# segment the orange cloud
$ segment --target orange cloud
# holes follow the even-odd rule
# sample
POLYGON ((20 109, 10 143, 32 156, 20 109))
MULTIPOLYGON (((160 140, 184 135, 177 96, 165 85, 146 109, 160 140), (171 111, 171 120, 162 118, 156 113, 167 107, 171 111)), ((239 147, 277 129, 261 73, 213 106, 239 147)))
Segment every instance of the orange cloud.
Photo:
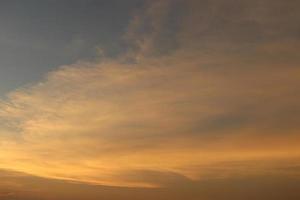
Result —
MULTIPOLYGON (((198 180, 202 178, 226 176, 288 172, 290 167, 297 165, 300 154, 299 143, 299 96, 296 92, 300 85, 300 70, 290 65, 276 66, 270 58, 255 60, 243 54, 233 54, 234 45, 227 51, 222 50, 227 47, 225 43, 209 46, 208 53, 201 47, 201 43, 193 34, 187 22, 183 19, 182 29, 176 40, 180 44, 179 48, 166 55, 155 56, 147 54, 159 48, 152 42, 161 37, 163 16, 157 19, 154 10, 149 10, 144 18, 151 18, 154 33, 141 38, 140 49, 115 60, 108 59, 103 62, 81 62, 61 68, 46 75, 45 79, 31 86, 11 92, 6 100, 2 101, 0 107, 1 125, 0 168, 25 172, 39 176, 107 185, 139 187, 158 187, 178 181, 198 180), (128 56, 134 61, 129 63, 128 56), (144 43, 147 38, 150 43, 144 43)), ((164 10, 168 5, 164 3, 153 6, 164 10)), ((191 19, 189 15, 186 20, 191 19)))

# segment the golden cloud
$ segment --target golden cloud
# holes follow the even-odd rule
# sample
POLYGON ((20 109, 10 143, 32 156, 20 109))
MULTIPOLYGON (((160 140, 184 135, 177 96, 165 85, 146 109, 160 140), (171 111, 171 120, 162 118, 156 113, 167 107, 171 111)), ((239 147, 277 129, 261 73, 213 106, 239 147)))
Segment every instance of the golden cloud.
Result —
MULTIPOLYGON (((1 124, 0 163, 1 168, 24 172, 39 176, 116 186, 155 187, 165 185, 171 182, 196 180, 209 177, 221 177, 234 174, 245 175, 271 172, 282 173, 282 169, 297 165, 300 154, 299 141, 300 97, 297 92, 300 85, 300 71, 290 63, 286 65, 282 62, 274 62, 268 57, 254 60, 242 54, 235 55, 230 48, 228 52, 221 50, 227 46, 221 43, 219 48, 209 47, 215 52, 211 54, 206 52, 187 27, 182 30, 177 39, 181 46, 172 52, 161 56, 149 56, 149 52, 156 52, 154 41, 160 37, 163 25, 160 19, 155 18, 152 24, 154 33, 138 39, 139 48, 118 59, 107 59, 102 62, 81 62, 60 68, 50 73, 40 82, 10 93, 7 99, 2 101, 0 107, 1 124), (196 42, 190 44, 187 40, 187 35, 196 42), (139 58, 134 62, 128 62, 128 56, 134 59, 139 58), (145 38, 149 39, 151 45, 146 42, 145 38)), ((135 22, 128 37, 134 39, 136 27, 140 23, 135 22)), ((259 46, 254 52, 264 52, 268 45, 264 43, 263 47, 259 46)), ((154 10, 149 10, 147 16, 152 19, 154 10)), ((165 2, 154 7, 167 8, 165 2)))

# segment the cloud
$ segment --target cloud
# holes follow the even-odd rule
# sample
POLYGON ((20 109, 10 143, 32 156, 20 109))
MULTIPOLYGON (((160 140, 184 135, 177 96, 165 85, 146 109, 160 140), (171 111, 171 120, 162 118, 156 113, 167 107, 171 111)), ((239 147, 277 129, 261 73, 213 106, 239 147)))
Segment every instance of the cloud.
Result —
MULTIPOLYGON (((283 200, 287 198, 293 200, 299 199, 299 178, 295 177, 279 176, 255 176, 243 178, 237 178, 231 177, 223 179, 217 179, 194 182, 184 182, 184 184, 174 185, 163 188, 136 188, 116 187, 98 186, 65 181, 41 178, 19 173, 16 177, 9 175, 2 180, 18 183, 18 187, 11 187, 4 189, 0 189, 1 198, 7 200, 24 199, 33 200, 72 199, 76 200, 93 199, 110 199, 114 200, 127 199, 157 199, 174 200, 186 198, 191 199, 202 199, 206 200, 211 199, 221 200, 232 199, 240 199, 246 197, 254 199, 270 199, 283 200)), ((1 176, 12 173, 5 171, 0 171, 1 176)))
MULTIPOLYGON (((299 69, 294 65, 299 63, 297 59, 287 63, 273 58, 273 51, 285 58, 291 49, 276 46, 280 40, 256 42, 255 48, 245 49, 245 44, 238 45, 235 36, 230 34, 234 29, 242 35, 240 40, 247 41, 243 28, 238 28, 240 21, 236 22, 239 12, 231 17, 222 34, 214 30, 222 27, 220 11, 211 16, 193 11, 198 1, 189 1, 186 6, 193 12, 182 17, 174 39, 179 45, 170 52, 156 55, 149 52, 156 52, 160 45, 155 42, 159 38, 164 39, 165 25, 168 11, 173 7, 169 1, 156 1, 140 16, 136 16, 131 23, 126 37, 133 41, 133 50, 117 59, 105 59, 101 62, 78 62, 48 73, 43 80, 31 86, 19 89, 10 93, 0 106, 1 128, 0 167, 45 177, 107 185, 138 187, 157 187, 180 181, 197 181, 204 177, 217 178, 240 170, 239 176, 248 175, 250 163, 264 163, 253 168, 252 174, 268 174, 267 169, 276 168, 278 162, 286 163, 281 168, 289 168, 295 164, 287 162, 300 156, 299 141, 299 121, 300 117, 298 89, 300 85, 299 69), (208 44, 202 43, 207 37, 215 41, 208 44), (145 19, 150 25, 150 30, 144 30, 145 19), (232 167, 228 167, 228 163, 246 163, 232 167), (197 33, 208 32, 207 36, 195 35, 194 28, 197 33), (219 166, 218 172, 211 173, 210 169, 219 166), (199 19, 203 26, 194 26, 199 19), (235 49, 242 48, 244 52, 236 53, 235 49), (216 20, 215 28, 210 26, 214 25, 212 19, 216 20), (135 61, 128 63, 128 57, 135 61)), ((224 2, 210 11, 222 9, 224 2)), ((270 20, 265 15, 255 21, 270 20)), ((287 35, 283 33, 282 41, 288 41, 287 35)), ((249 16, 242 16, 242 21, 249 16)))

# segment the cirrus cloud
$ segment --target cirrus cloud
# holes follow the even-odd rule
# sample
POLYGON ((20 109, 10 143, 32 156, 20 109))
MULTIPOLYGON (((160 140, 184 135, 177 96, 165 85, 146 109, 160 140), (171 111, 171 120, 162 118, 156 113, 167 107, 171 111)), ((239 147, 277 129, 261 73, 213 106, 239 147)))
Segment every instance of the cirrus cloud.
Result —
MULTIPOLYGON (((243 176, 271 172, 282 173, 278 168, 287 168, 300 164, 290 161, 300 156, 299 142, 300 97, 297 91, 300 85, 300 70, 294 65, 299 64, 297 58, 288 63, 284 60, 271 59, 274 52, 284 57, 299 47, 296 42, 294 49, 275 47, 279 40, 256 42, 254 47, 244 50, 245 44, 237 45, 235 39, 225 35, 233 32, 242 34, 244 30, 233 30, 229 27, 248 21, 250 16, 243 16, 242 21, 231 20, 221 38, 229 38, 230 48, 227 43, 212 44, 201 46, 201 40, 191 29, 190 21, 201 18, 207 29, 214 29, 220 26, 218 19, 215 27, 209 27, 211 18, 203 19, 195 13, 182 18, 181 28, 175 39, 179 46, 171 52, 157 56, 150 54, 160 47, 154 42, 162 37, 165 30, 163 25, 171 15, 155 15, 163 9, 170 8, 171 3, 167 1, 157 1, 147 11, 145 16, 135 18, 126 37, 136 45, 133 51, 115 59, 107 59, 101 62, 79 62, 72 65, 64 66, 48 74, 39 83, 11 92, 6 99, 1 102, 0 109, 1 125, 0 167, 46 177, 87 182, 95 184, 142 187, 156 187, 170 184, 170 182, 196 180, 209 177, 222 177, 233 174, 243 176), (136 35, 136 28, 149 21, 150 31, 140 37, 136 35), (243 52, 235 54, 235 50, 243 46, 243 52), (253 167, 254 162, 263 164, 253 167), (218 169, 212 171, 218 165, 218 169)), ((203 38, 214 38, 219 35, 215 32, 210 36, 206 36, 202 26, 198 31, 203 38)), ((282 41, 289 43, 296 40, 283 35, 282 41)), ((273 25, 264 29, 271 30, 273 25)), ((222 5, 213 9, 221 9, 222 5)), ((268 15, 261 18, 268 19, 268 15)))

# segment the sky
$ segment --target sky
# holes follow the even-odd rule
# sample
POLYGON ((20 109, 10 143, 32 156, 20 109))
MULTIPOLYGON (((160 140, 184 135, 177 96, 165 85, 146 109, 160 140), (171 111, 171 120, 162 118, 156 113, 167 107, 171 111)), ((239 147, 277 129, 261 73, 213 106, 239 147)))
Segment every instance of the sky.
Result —
POLYGON ((109 1, 81 0, 48 0, 44 1, 30 0, 23 2, 19 0, 5 0, 0 2, 0 26, 2 27, 0 33, 0 55, 0 77, 1 81, 0 94, 2 97, 8 92, 15 89, 37 81, 48 72, 56 69, 62 65, 74 63, 80 59, 96 59, 99 55, 98 48, 105 48, 108 56, 116 56, 124 47, 121 37, 129 22, 132 12, 134 12, 142 6, 142 2, 138 0, 121 1, 113 0, 109 1))
POLYGON ((0 137, 0 200, 91 200, 95 199, 124 200, 128 199, 159 200, 241 200, 295 200, 300 198, 300 67, 300 25, 299 0, 161 0, 51 0, 37 1, 5 0, 0 2, 0 137))

